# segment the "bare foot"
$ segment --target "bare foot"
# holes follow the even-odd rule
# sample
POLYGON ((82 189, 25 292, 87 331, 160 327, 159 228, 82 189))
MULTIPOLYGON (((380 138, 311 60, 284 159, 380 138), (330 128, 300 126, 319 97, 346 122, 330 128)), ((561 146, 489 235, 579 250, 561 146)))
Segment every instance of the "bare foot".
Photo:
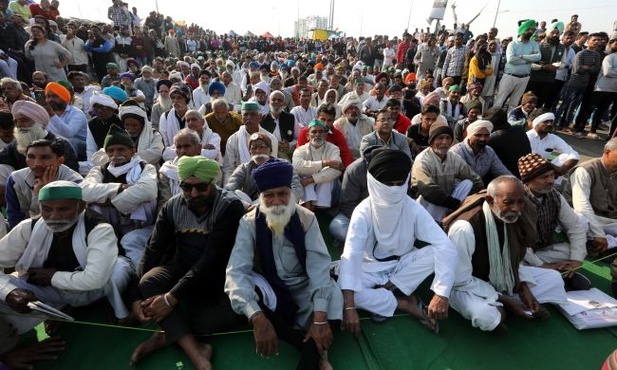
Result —
POLYGON ((190 359, 194 366, 196 370, 212 370, 212 365, 210 361, 212 357, 213 351, 211 344, 202 343, 197 341, 194 336, 189 334, 182 337, 178 339, 178 343, 190 359))
POLYGON ((430 331, 436 331, 437 325, 437 321, 434 319, 429 319, 426 311, 422 311, 427 309, 423 306, 415 295, 410 296, 397 297, 397 308, 409 314, 416 319, 430 331))
POLYGON ((323 356, 322 356, 319 363, 319 369, 322 370, 333 370, 333 368, 331 364, 329 363, 327 355, 323 356))
POLYGON ((131 356, 130 363, 131 366, 134 366, 145 357, 165 347, 166 346, 165 337, 165 333, 158 332, 153 334, 149 339, 141 343, 133 352, 131 356))

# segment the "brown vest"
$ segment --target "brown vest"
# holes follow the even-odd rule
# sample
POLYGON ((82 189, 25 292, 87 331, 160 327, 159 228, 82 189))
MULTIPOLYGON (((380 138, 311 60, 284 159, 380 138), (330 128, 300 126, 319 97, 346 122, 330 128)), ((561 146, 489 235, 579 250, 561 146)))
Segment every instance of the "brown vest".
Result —
MULTIPOLYGON (((602 163, 601 158, 596 158, 582 163, 578 165, 571 170, 570 174, 579 167, 584 169, 589 175, 591 179, 591 183, 590 202, 595 214, 603 217, 617 219, 617 173, 612 174, 606 169, 602 163)), ((565 188, 564 192, 564 196, 570 205, 572 205, 572 195, 571 182, 569 182, 565 188)))
MULTIPOLYGON (((485 281, 489 280, 490 267, 488 251, 488 245, 486 237, 485 218, 482 209, 483 204, 487 195, 485 189, 479 193, 469 196, 457 210, 442 220, 442 225, 446 232, 455 221, 460 220, 464 220, 469 222, 474 230, 475 240, 475 249, 472 259, 473 276, 485 281)), ((521 216, 517 222, 513 224, 507 224, 508 236, 511 258, 513 272, 515 280, 515 291, 518 290, 519 277, 518 268, 526 253, 526 248, 535 245, 538 239, 538 235, 535 229, 535 208, 529 199, 525 198, 525 205, 521 216)), ((497 218, 495 218, 499 239, 500 245, 503 245, 503 222, 497 218)))

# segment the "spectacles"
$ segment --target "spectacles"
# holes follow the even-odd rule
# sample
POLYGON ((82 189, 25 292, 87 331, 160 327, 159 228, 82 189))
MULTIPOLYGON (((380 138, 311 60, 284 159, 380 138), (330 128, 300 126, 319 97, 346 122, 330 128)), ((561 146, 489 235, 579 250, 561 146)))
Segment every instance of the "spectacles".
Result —
POLYGON ((210 183, 205 183, 203 182, 195 184, 191 184, 183 182, 179 184, 181 185, 180 186, 183 191, 188 193, 192 192, 193 189, 195 189, 199 192, 204 192, 209 189, 210 183))

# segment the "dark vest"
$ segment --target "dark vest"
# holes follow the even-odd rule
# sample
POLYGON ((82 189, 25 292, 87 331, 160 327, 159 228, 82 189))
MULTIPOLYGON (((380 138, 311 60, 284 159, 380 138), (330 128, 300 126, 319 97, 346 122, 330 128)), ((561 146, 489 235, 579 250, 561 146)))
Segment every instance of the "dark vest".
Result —
POLYGON ((108 122, 104 122, 98 118, 92 118, 88 123, 88 128, 92 135, 99 149, 103 147, 105 138, 112 124, 116 124, 122 128, 124 127, 122 122, 115 113, 108 122))

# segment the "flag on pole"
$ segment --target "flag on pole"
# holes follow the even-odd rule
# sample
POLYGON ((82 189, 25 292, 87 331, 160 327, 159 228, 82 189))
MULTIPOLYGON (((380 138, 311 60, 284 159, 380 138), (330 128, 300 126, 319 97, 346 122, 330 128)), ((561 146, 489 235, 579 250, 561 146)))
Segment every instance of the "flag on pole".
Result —
POLYGON ((429 25, 435 19, 439 20, 443 20, 445 13, 447 5, 448 0, 435 0, 428 19, 429 25))

